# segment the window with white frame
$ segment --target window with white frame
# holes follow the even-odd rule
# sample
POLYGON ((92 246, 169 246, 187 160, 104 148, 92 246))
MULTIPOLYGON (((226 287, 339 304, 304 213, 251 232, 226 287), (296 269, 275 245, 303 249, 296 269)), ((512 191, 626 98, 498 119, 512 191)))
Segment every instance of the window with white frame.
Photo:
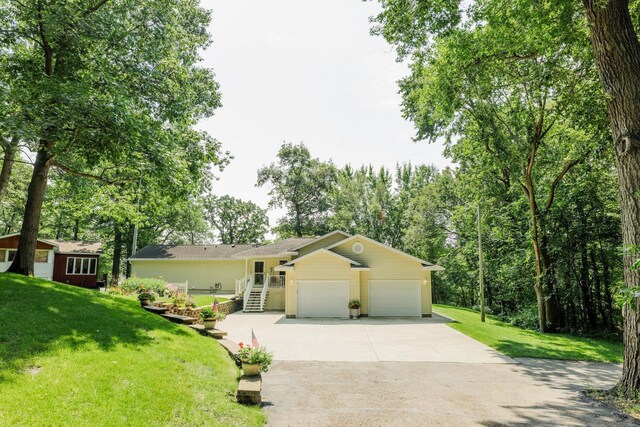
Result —
POLYGON ((48 258, 49 252, 48 250, 36 250, 35 255, 35 262, 38 263, 46 263, 48 262, 48 258))
POLYGON ((68 275, 96 275, 97 259, 95 258, 73 257, 69 257, 67 260, 67 269, 66 271, 68 275))
MULTIPOLYGON (((0 262, 13 262, 14 259, 17 252, 15 249, 0 249, 0 262)), ((38 263, 47 263, 48 261, 49 250, 36 250, 34 262, 38 263)))

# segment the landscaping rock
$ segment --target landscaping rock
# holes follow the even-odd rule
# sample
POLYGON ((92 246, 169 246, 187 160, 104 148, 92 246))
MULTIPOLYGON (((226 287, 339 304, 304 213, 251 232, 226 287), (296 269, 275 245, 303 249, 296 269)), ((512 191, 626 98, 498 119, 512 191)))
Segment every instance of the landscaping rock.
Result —
POLYGON ((256 376, 242 376, 239 383, 238 387, 237 396, 237 402, 245 404, 256 405, 261 403, 261 390, 262 378, 260 374, 256 376))

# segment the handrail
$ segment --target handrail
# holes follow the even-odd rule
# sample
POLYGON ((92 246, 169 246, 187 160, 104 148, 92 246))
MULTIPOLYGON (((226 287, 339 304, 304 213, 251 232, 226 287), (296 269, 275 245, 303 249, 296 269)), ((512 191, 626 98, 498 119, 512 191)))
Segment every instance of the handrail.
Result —
POLYGON ((244 293, 243 298, 243 310, 245 309, 254 284, 253 278, 249 277, 248 279, 245 275, 245 280, 247 283, 244 293))
POLYGON ((268 291, 269 286, 268 285, 268 280, 270 276, 271 275, 266 275, 265 279, 267 279, 267 282, 263 283, 263 286, 261 294, 260 305, 260 309, 263 310, 264 308, 264 304, 266 299, 266 295, 268 291))

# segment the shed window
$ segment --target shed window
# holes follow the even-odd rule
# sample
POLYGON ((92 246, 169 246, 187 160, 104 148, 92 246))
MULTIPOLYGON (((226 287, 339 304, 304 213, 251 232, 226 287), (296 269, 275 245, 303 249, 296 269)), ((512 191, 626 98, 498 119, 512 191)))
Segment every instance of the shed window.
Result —
POLYGON ((95 258, 73 257, 69 257, 67 260, 67 271, 66 269, 68 275, 96 275, 97 260, 95 258))
POLYGON ((8 251, 7 262, 12 262, 14 259, 16 254, 16 250, 10 250, 8 251))
POLYGON ((35 262, 40 263, 47 263, 48 261, 48 250, 36 250, 35 255, 35 262))

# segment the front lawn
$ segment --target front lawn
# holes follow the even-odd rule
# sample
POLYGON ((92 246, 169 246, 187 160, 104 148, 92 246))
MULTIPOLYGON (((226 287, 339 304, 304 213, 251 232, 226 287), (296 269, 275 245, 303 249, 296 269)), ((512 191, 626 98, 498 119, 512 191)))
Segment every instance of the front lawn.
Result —
POLYGON ((486 316, 486 322, 482 323, 478 312, 464 308, 442 305, 434 305, 434 311, 457 321, 447 325, 511 357, 525 357, 570 360, 577 360, 621 363, 623 359, 623 344, 619 342, 561 334, 543 334, 536 331, 523 329, 500 321, 490 316, 486 316))
MULTIPOLYGON (((202 307, 200 306, 210 305, 213 303, 214 297, 211 295, 197 295, 191 294, 193 300, 196 305, 196 307, 202 307)), ((228 301, 228 298, 218 297, 217 296, 215 297, 218 303, 220 303, 228 301)))
POLYGON ((138 302, 124 297, 106 294, 33 278, 3 273, 0 277, 0 425, 52 425, 97 426, 147 425, 216 426, 252 426, 265 424, 265 417, 259 408, 240 405, 234 400, 239 370, 216 341, 142 310, 138 302))

